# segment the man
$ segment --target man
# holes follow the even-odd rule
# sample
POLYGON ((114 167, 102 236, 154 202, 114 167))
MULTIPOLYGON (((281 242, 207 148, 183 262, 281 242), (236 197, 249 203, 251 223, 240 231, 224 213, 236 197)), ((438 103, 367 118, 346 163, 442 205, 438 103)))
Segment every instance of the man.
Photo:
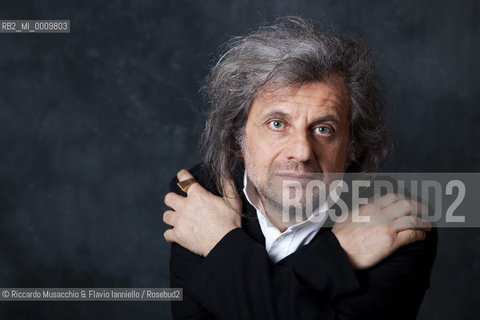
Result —
POLYGON ((428 223, 413 215, 423 210, 416 202, 402 199, 391 193, 373 199, 359 208, 357 214, 370 217, 372 222, 362 227, 356 227, 351 219, 336 223, 332 228, 326 227, 325 203, 321 201, 309 211, 307 207, 311 199, 304 191, 297 200, 301 209, 301 221, 292 218, 288 207, 292 204, 286 197, 294 184, 305 186, 319 174, 376 170, 386 154, 386 137, 380 115, 382 101, 377 79, 368 52, 360 41, 326 30, 316 28, 298 17, 286 17, 243 37, 238 37, 230 41, 209 75, 206 91, 211 107, 203 137, 204 162, 189 171, 181 170, 170 184, 171 192, 165 196, 165 204, 171 208, 164 213, 164 222, 173 227, 163 234, 168 242, 172 242, 171 265, 171 286, 184 288, 184 301, 172 303, 174 319, 410 319, 415 317, 428 284, 436 247, 436 235, 428 223))

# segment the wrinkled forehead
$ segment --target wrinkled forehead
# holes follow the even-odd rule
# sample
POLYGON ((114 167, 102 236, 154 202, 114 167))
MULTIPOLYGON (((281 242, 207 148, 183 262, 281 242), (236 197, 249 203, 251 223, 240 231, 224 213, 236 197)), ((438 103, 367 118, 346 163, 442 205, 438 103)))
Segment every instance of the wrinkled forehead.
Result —
POLYGON ((348 87, 340 76, 333 74, 323 81, 307 82, 282 87, 276 86, 266 86, 259 91, 252 105, 255 113, 260 113, 265 112, 269 109, 275 107, 282 107, 286 109, 294 107, 305 106, 315 108, 327 108, 334 109, 340 113, 344 113, 349 114, 349 94, 348 87))

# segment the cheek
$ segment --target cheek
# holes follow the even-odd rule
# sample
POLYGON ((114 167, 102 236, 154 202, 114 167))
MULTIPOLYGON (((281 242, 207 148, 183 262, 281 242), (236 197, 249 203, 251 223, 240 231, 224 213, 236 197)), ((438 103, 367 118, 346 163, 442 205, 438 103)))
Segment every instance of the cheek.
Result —
POLYGON ((319 159, 320 165, 324 171, 329 172, 344 172, 347 153, 348 142, 346 139, 342 139, 336 143, 319 146, 317 150, 317 155, 319 155, 319 159))
POLYGON ((344 171, 347 157, 348 145, 348 140, 344 141, 339 145, 334 153, 335 155, 335 171, 344 171))
POLYGON ((247 141, 247 152, 245 160, 249 163, 250 167, 254 168, 258 171, 262 171, 267 166, 270 161, 271 157, 271 149, 272 149, 271 145, 263 143, 263 140, 259 139, 255 139, 249 143, 247 141))
POLYGON ((281 145, 277 136, 273 135, 267 130, 263 130, 263 127, 253 125, 250 127, 247 126, 246 135, 246 146, 250 154, 250 158, 254 158, 258 164, 264 166, 273 160, 278 153, 281 149, 281 145))
POLYGON ((269 168, 272 167, 278 155, 281 148, 277 141, 271 141, 259 135, 246 140, 246 151, 244 156, 245 168, 247 171, 257 182, 266 180, 268 175, 269 168))

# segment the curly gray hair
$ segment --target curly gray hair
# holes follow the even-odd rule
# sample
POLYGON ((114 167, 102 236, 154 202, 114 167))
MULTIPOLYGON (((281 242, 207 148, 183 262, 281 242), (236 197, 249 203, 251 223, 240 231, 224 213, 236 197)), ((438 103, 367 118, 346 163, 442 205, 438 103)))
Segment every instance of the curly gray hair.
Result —
POLYGON ((360 40, 337 33, 329 29, 317 27, 299 17, 283 17, 244 36, 234 37, 223 46, 219 59, 212 67, 203 89, 210 108, 207 114, 206 125, 202 137, 203 162, 216 184, 220 194, 224 194, 223 177, 230 177, 234 169, 243 164, 242 151, 244 140, 244 131, 250 107, 261 89, 267 87, 283 88, 308 82, 323 81, 332 73, 339 74, 348 87, 350 95, 350 139, 347 158, 349 165, 347 172, 358 172, 376 170, 386 156, 388 149, 388 139, 381 115, 384 103, 380 82, 366 45, 360 40))

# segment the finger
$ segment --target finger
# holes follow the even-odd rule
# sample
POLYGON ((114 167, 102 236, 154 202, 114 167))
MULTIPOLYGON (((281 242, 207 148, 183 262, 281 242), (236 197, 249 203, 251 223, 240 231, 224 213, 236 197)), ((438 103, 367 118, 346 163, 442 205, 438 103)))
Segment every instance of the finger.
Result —
POLYGON ((186 198, 173 192, 169 192, 164 198, 164 201, 165 205, 173 209, 173 210, 177 210, 179 206, 179 204, 186 198))
POLYGON ((163 220, 166 224, 171 226, 175 226, 176 222, 177 215, 175 211, 171 210, 168 210, 164 212, 163 216, 163 220))
MULTIPOLYGON (((184 169, 182 169, 177 173, 177 177, 179 181, 184 181, 190 179, 195 179, 195 178, 188 170, 184 169)), ((188 192, 189 193, 193 190, 197 190, 201 189, 206 190, 196 181, 189 187, 188 192)), ((193 191, 196 192, 198 191, 193 191)))
POLYGON ((164 233, 164 237, 167 242, 171 243, 175 242, 175 238, 173 228, 169 229, 167 229, 164 233))
POLYGON ((395 219, 404 216, 413 214, 414 215, 418 214, 423 215, 428 215, 428 209, 418 202, 411 200, 400 200, 395 202, 389 206, 383 209, 384 214, 388 216, 393 219, 395 219))
POLYGON ((394 203, 398 201, 399 197, 399 195, 394 193, 390 193, 383 196, 375 198, 373 203, 382 209, 389 206, 394 203))
POLYGON ((422 230, 412 229, 408 229, 410 230, 405 230, 398 233, 395 242, 395 247, 398 248, 402 246, 407 245, 416 241, 423 240, 424 240, 426 236, 426 232, 422 230))
POLYGON ((427 216, 429 214, 429 210, 428 206, 423 205, 423 203, 412 200, 410 200, 412 203, 412 209, 411 213, 415 215, 423 215, 427 216))
POLYGON ((399 218, 392 221, 391 225, 397 233, 401 232, 405 230, 414 229, 420 230, 429 231, 431 230, 431 226, 430 222, 427 221, 419 218, 415 216, 404 216, 399 218))
POLYGON ((177 172, 177 177, 179 181, 182 181, 190 179, 194 179, 194 177, 189 171, 185 169, 181 169, 181 170, 177 172))

